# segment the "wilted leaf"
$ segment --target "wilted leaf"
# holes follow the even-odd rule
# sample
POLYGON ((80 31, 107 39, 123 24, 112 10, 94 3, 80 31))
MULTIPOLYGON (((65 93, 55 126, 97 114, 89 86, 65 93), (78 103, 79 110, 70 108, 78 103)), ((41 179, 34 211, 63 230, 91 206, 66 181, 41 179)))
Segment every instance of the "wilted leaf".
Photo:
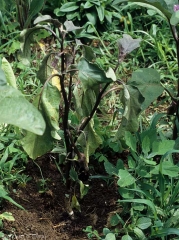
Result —
POLYGON ((45 129, 45 122, 40 112, 30 103, 25 99, 21 92, 9 86, 2 86, 4 87, 0 87, 0 122, 14 125, 37 134, 42 135, 45 129))
POLYGON ((64 25, 66 29, 67 32, 73 31, 78 29, 82 29, 82 27, 75 26, 72 21, 65 21, 64 25))
POLYGON ((23 30, 20 35, 21 44, 20 45, 21 49, 21 53, 20 53, 19 57, 23 64, 28 66, 30 65, 31 55, 31 43, 34 43, 34 34, 39 32, 40 29, 44 29, 48 30, 49 28, 48 26, 42 25, 37 25, 35 27, 23 30))
POLYGON ((34 24, 37 24, 42 22, 51 23, 56 27, 58 28, 61 27, 61 23, 57 20, 59 19, 54 19, 50 17, 52 16, 47 15, 43 15, 38 17, 34 20, 34 24))
POLYGON ((53 139, 51 135, 51 130, 48 125, 47 126, 43 135, 41 136, 39 136, 33 133, 29 132, 27 132, 26 136, 21 140, 22 146, 23 148, 29 156, 30 158, 35 159, 40 156, 44 155, 45 154, 51 150, 53 145, 53 139))
POLYGON ((49 76, 51 76, 52 70, 52 69, 50 65, 51 65, 51 55, 54 53, 50 53, 46 55, 41 63, 40 67, 37 73, 37 77, 41 82, 43 84, 45 83, 49 76))
POLYGON ((116 134, 116 137, 117 139, 122 137, 123 136, 124 136, 125 131, 134 132, 135 132, 138 130, 139 124, 138 119, 139 115, 141 112, 142 111, 141 106, 144 100, 144 97, 142 96, 137 88, 129 85, 124 85, 124 91, 122 96, 121 101, 123 104, 124 108, 124 112, 123 114, 121 123, 118 130, 116 134))
POLYGON ((41 99, 41 105, 43 110, 43 114, 45 114, 45 117, 48 122, 48 126, 49 125, 51 129, 51 133, 52 137, 58 140, 60 140, 60 136, 56 133, 59 129, 59 109, 60 97, 60 93, 58 89, 54 86, 48 83, 44 86, 44 87, 41 99))
POLYGON ((144 98, 145 99, 142 104, 142 110, 145 110, 153 101, 157 99, 157 97, 161 95, 164 90, 164 89, 160 83, 160 74, 154 69, 146 68, 143 69, 139 69, 134 72, 133 71, 132 77, 127 83, 128 85, 136 87, 140 92, 144 98))
POLYGON ((85 58, 81 58, 79 62, 77 67, 79 71, 79 78, 82 83, 84 90, 89 89, 87 88, 92 88, 96 85, 98 85, 102 83, 109 83, 114 81, 110 78, 106 77, 106 73, 95 64, 91 63, 89 63, 85 58))

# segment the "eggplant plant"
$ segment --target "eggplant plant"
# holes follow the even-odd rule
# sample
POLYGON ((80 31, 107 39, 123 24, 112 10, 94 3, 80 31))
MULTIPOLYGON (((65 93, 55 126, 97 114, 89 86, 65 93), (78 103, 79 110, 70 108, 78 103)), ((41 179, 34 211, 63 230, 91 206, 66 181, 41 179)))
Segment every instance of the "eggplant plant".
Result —
POLYGON ((160 75, 155 69, 139 69, 133 73, 131 79, 124 83, 121 79, 120 73, 117 73, 118 68, 121 63, 129 53, 139 47, 141 39, 134 39, 130 36, 126 34, 120 36, 117 45, 118 56, 115 69, 109 68, 106 72, 95 63, 95 55, 91 47, 83 44, 80 40, 80 33, 83 29, 74 25, 72 21, 67 21, 63 24, 47 15, 36 18, 34 22, 35 26, 29 29, 23 30, 21 34, 21 59, 24 64, 30 65, 31 54, 31 50, 30 46, 33 41, 34 34, 38 34, 39 29, 46 29, 56 41, 56 48, 45 56, 37 73, 37 76, 43 85, 41 92, 35 99, 34 104, 41 112, 46 122, 46 129, 42 137, 31 132, 27 132, 22 142, 23 148, 33 160, 34 159, 52 150, 53 142, 57 141, 56 147, 53 152, 59 152, 59 162, 65 164, 65 170, 64 177, 67 189, 67 195, 70 195, 67 206, 68 214, 72 213, 71 207, 80 208, 75 194, 71 195, 72 182, 78 182, 80 185, 80 193, 82 198, 86 193, 86 186, 83 184, 81 175, 88 172, 89 156, 95 152, 102 142, 102 139, 97 130, 96 121, 98 117, 97 111, 105 92, 110 90, 112 85, 119 86, 124 112, 116 134, 116 139, 122 138, 125 131, 134 132, 138 130, 138 118, 141 112, 147 108, 163 91, 163 87, 160 83, 160 75))

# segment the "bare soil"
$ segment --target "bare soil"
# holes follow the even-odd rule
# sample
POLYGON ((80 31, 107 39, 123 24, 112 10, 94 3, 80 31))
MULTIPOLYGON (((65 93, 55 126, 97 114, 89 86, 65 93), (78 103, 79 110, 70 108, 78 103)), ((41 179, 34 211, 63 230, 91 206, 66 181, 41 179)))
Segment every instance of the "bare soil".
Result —
MULTIPOLYGON (((13 186, 10 196, 19 204, 25 208, 25 210, 20 209, 8 202, 5 202, 2 211, 3 212, 7 211, 12 213, 15 220, 14 222, 4 222, 4 228, 7 235, 11 234, 14 236, 10 239, 27 239, 68 240, 81 240, 88 239, 86 234, 82 231, 88 226, 92 226, 101 233, 103 229, 107 224, 109 214, 117 209, 116 201, 118 200, 119 196, 115 183, 113 182, 107 184, 104 180, 94 179, 88 182, 90 189, 88 193, 84 198, 79 200, 81 208, 81 212, 75 211, 75 218, 73 221, 65 211, 64 200, 66 189, 63 183, 62 178, 54 162, 47 156, 36 160, 41 169, 44 177, 47 181, 47 188, 44 193, 40 193, 38 189, 38 183, 41 178, 39 168, 30 160, 24 173, 32 177, 32 180, 27 183, 25 187, 19 186, 13 186)), ((93 164, 93 168, 89 171, 93 174, 105 174, 102 164, 100 166, 97 162, 93 164)))

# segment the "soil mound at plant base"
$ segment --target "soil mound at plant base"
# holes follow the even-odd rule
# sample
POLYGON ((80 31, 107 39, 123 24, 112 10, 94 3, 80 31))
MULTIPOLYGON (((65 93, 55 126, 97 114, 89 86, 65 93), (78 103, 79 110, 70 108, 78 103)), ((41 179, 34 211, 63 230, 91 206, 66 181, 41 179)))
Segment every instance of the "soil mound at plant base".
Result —
MULTIPOLYGON (((13 234, 16 238, 13 239, 35 239, 58 240, 83 240, 88 239, 82 230, 88 226, 92 226, 100 232, 102 232, 102 228, 105 227, 109 213, 117 209, 116 202, 119 196, 114 185, 107 186, 105 181, 97 179, 90 182, 90 189, 87 195, 81 200, 79 199, 81 208, 81 212, 75 212, 75 220, 71 220, 65 212, 64 205, 65 187, 54 163, 47 156, 37 160, 37 163, 41 169, 45 180, 47 180, 47 190, 43 193, 39 193, 38 188, 38 184, 42 177, 38 168, 32 161, 29 161, 26 169, 25 174, 32 177, 31 181, 27 183, 25 187, 16 186, 12 191, 11 197, 26 209, 22 210, 6 201, 2 212, 11 212, 16 221, 12 222, 4 222, 4 231, 8 234, 6 235, 13 234)), ((104 173, 102 168, 101 170, 98 164, 95 169, 100 174, 104 173)))

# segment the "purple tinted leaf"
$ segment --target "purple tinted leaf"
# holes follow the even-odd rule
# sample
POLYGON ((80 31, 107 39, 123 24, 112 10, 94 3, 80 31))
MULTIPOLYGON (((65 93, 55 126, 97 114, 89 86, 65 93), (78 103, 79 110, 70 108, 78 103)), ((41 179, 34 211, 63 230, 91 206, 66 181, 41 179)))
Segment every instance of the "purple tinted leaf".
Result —
POLYGON ((125 55, 131 52, 140 46, 141 39, 133 39, 130 35, 126 34, 123 34, 123 38, 119 40, 118 44, 119 44, 120 51, 120 55, 126 56, 125 55))

